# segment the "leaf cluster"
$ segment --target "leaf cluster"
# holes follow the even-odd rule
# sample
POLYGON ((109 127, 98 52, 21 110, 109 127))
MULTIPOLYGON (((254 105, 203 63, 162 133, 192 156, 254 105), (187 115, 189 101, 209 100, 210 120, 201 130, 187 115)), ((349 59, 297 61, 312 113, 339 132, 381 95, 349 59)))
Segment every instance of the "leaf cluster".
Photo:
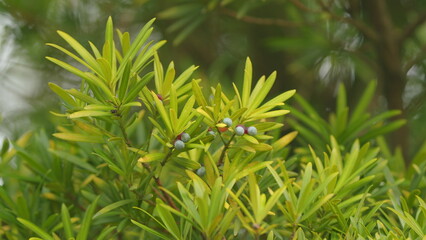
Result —
MULTIPOLYGON (((371 86, 349 121, 343 88, 339 96, 337 116, 331 118, 331 126, 324 123, 299 96, 298 101, 308 110, 310 119, 297 110, 284 104, 296 91, 288 91, 266 100, 276 80, 276 73, 261 77, 254 85, 251 59, 246 60, 243 87, 233 86, 233 94, 227 94, 218 83, 216 87, 203 88, 204 81, 193 77, 196 67, 192 66, 177 75, 173 61, 164 68, 157 51, 165 42, 149 41, 153 20, 147 23, 132 42, 128 32, 114 34, 112 19, 107 20, 104 45, 99 49, 89 42, 89 50, 66 33, 58 32, 74 52, 55 44, 47 44, 65 53, 82 66, 77 68, 63 61, 48 57, 49 60, 81 78, 80 88, 65 89, 53 83, 48 85, 62 99, 63 107, 60 113, 52 113, 63 119, 52 139, 43 131, 28 133, 15 142, 5 141, 1 149, 0 176, 4 183, 0 188, 0 237, 7 239, 305 239, 422 239, 426 233, 426 206, 423 200, 425 164, 417 166, 412 176, 416 181, 407 189, 405 179, 395 179, 388 166, 387 160, 379 155, 380 149, 372 146, 369 140, 395 127, 382 126, 372 130, 362 124, 369 119, 364 110, 372 91, 371 86), (291 157, 289 145, 296 136, 297 131, 281 136, 282 117, 293 110, 296 117, 311 128, 294 125, 304 139, 311 141, 311 147, 306 145, 303 149, 307 153, 302 161, 297 154, 291 157), (255 127, 257 134, 236 134, 237 127, 255 127), (356 133, 366 130, 371 131, 359 139, 356 133)), ((386 114, 375 120, 388 119, 386 114)))

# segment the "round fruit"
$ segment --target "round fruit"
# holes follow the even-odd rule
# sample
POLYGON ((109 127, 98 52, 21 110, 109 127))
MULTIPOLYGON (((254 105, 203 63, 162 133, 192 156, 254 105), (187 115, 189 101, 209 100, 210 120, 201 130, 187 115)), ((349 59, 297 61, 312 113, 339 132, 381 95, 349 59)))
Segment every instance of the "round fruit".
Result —
POLYGON ((163 96, 161 94, 157 94, 157 98, 161 101, 163 101, 163 96))
POLYGON ((228 127, 232 126, 232 120, 229 118, 224 118, 223 120, 223 124, 224 122, 228 127))
POLYGON ((248 127, 247 131, 249 135, 253 136, 257 134, 257 128, 253 126, 249 127, 248 127))
POLYGON ((205 167, 204 166, 200 167, 200 168, 196 170, 196 174, 201 177, 205 175, 206 171, 205 167))
POLYGON ((191 139, 190 135, 189 134, 184 132, 184 134, 183 132, 180 136, 180 140, 181 140, 186 143, 187 142, 191 139))
POLYGON ((236 127, 235 130, 236 135, 240 136, 244 135, 245 131, 245 130, 244 126, 240 125, 236 127))
POLYGON ((185 148, 185 143, 181 140, 177 140, 174 142, 174 146, 177 150, 181 150, 185 148))

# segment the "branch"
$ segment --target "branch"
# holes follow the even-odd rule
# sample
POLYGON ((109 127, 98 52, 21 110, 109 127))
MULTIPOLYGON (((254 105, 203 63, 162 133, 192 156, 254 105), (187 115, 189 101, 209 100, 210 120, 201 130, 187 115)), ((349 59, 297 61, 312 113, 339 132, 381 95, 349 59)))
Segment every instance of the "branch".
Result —
POLYGON ((223 165, 222 164, 225 157, 226 152, 228 149, 232 141, 236 134, 234 133, 231 137, 229 141, 225 143, 224 148, 222 151, 221 155, 217 164, 217 166, 223 165))
MULTIPOLYGON (((343 17, 338 15, 333 12, 332 11, 329 6, 326 6, 322 0, 317 0, 318 3, 321 7, 323 11, 327 13, 331 17, 336 20, 344 22, 352 25, 365 35, 365 36, 373 41, 378 41, 379 37, 375 31, 370 27, 363 22, 353 18, 343 17)), ((297 0, 291 0, 292 2, 295 1, 299 1, 297 0)))
MULTIPOLYGON (((161 188, 164 188, 159 177, 156 177, 154 174, 153 179, 154 177, 155 182, 160 189, 161 193, 155 188, 153 188, 153 189, 160 198, 167 203, 173 208, 178 211, 181 211, 177 207, 170 195, 165 191, 161 188)), ((147 163, 142 163, 142 164, 146 170, 147 169, 149 173, 152 173, 152 170, 149 164, 147 163)))
POLYGON ((412 36, 419 26, 426 22, 426 13, 424 13, 419 16, 418 17, 418 18, 405 28, 405 30, 400 36, 399 40, 402 44, 403 41, 411 36, 412 36))
POLYGON ((119 117, 119 121, 118 119, 120 129, 122 133, 124 139, 127 146, 130 147, 131 145, 130 139, 129 139, 126 131, 125 128, 122 117, 120 115, 119 117))
POLYGON ((226 15, 242 21, 248 23, 260 25, 266 25, 284 27, 299 27, 300 25, 301 24, 297 23, 280 19, 272 18, 262 18, 250 16, 245 16, 239 17, 237 13, 236 12, 229 9, 223 8, 219 11, 226 15))
MULTIPOLYGON (((170 195, 165 191, 162 189, 164 188, 158 177, 154 177, 155 180, 157 184, 160 188, 160 190, 166 201, 171 207, 178 211, 180 211, 179 207, 178 209, 177 207, 170 195)), ((155 191, 155 188, 154 189, 155 191)))
POLYGON ((301 10, 307 12, 316 13, 320 13, 322 12, 308 7, 298 0, 289 0, 293 5, 301 10))

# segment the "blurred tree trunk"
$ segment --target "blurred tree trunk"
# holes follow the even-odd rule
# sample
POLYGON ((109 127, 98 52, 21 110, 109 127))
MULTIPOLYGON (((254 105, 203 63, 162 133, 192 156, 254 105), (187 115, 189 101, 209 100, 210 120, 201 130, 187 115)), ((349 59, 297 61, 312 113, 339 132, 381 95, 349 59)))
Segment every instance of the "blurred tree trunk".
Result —
MULTIPOLYGON (((383 93, 387 101, 388 107, 390 109, 398 109, 402 111, 400 118, 406 118, 407 115, 403 105, 403 94, 406 82, 406 74, 403 67, 402 52, 402 44, 400 32, 393 23, 391 14, 389 12, 387 4, 391 4, 384 0, 363 0, 364 7, 371 23, 371 27, 375 30, 377 38, 373 40, 377 53, 377 63, 380 69, 379 75, 378 77, 381 83, 383 93)), ((400 146, 404 150, 404 157, 407 164, 408 164, 409 132, 408 126, 405 125, 391 134, 391 144, 393 148, 400 146)))

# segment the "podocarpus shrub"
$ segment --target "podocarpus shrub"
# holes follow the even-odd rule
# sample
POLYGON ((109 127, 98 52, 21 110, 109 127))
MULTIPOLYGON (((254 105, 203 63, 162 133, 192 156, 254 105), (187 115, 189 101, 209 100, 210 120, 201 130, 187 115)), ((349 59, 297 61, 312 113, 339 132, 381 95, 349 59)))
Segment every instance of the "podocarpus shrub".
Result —
MULTIPOLYGON (((252 89, 252 64, 247 58, 242 88, 233 85, 233 95, 223 91, 221 85, 203 89, 200 85, 201 80, 190 77, 197 67, 191 66, 180 74, 175 72, 173 61, 165 69, 156 51, 165 43, 149 41, 153 20, 146 24, 131 43, 129 33, 117 31, 115 42, 112 19, 106 25, 105 42, 101 49, 89 42, 89 51, 65 32, 58 31, 59 35, 69 44, 73 52, 55 44, 47 44, 61 51, 79 63, 85 70, 49 56, 49 60, 81 78, 79 89, 64 89, 52 82, 48 85, 63 101, 61 112, 52 114, 65 119, 51 138, 42 131, 26 135, 16 142, 13 148, 3 147, 0 173, 5 183, 0 189, 0 237, 8 239, 23 239, 35 236, 45 239, 340 239, 422 239, 426 230, 426 205, 420 197, 421 191, 403 192, 387 167, 387 161, 379 156, 379 148, 371 147, 369 142, 355 140, 341 144, 332 136, 321 146, 307 146, 301 151, 311 153, 289 155, 288 144, 297 136, 295 131, 281 137, 282 116, 290 112, 281 106, 296 91, 289 91, 265 100, 276 79, 276 73, 261 77, 252 89), (325 154, 317 155, 314 149, 327 149, 325 154)), ((425 180, 420 174, 419 183, 425 180)), ((303 136, 310 136, 307 129, 303 136)), ((323 120, 321 127, 328 126, 323 120)))

